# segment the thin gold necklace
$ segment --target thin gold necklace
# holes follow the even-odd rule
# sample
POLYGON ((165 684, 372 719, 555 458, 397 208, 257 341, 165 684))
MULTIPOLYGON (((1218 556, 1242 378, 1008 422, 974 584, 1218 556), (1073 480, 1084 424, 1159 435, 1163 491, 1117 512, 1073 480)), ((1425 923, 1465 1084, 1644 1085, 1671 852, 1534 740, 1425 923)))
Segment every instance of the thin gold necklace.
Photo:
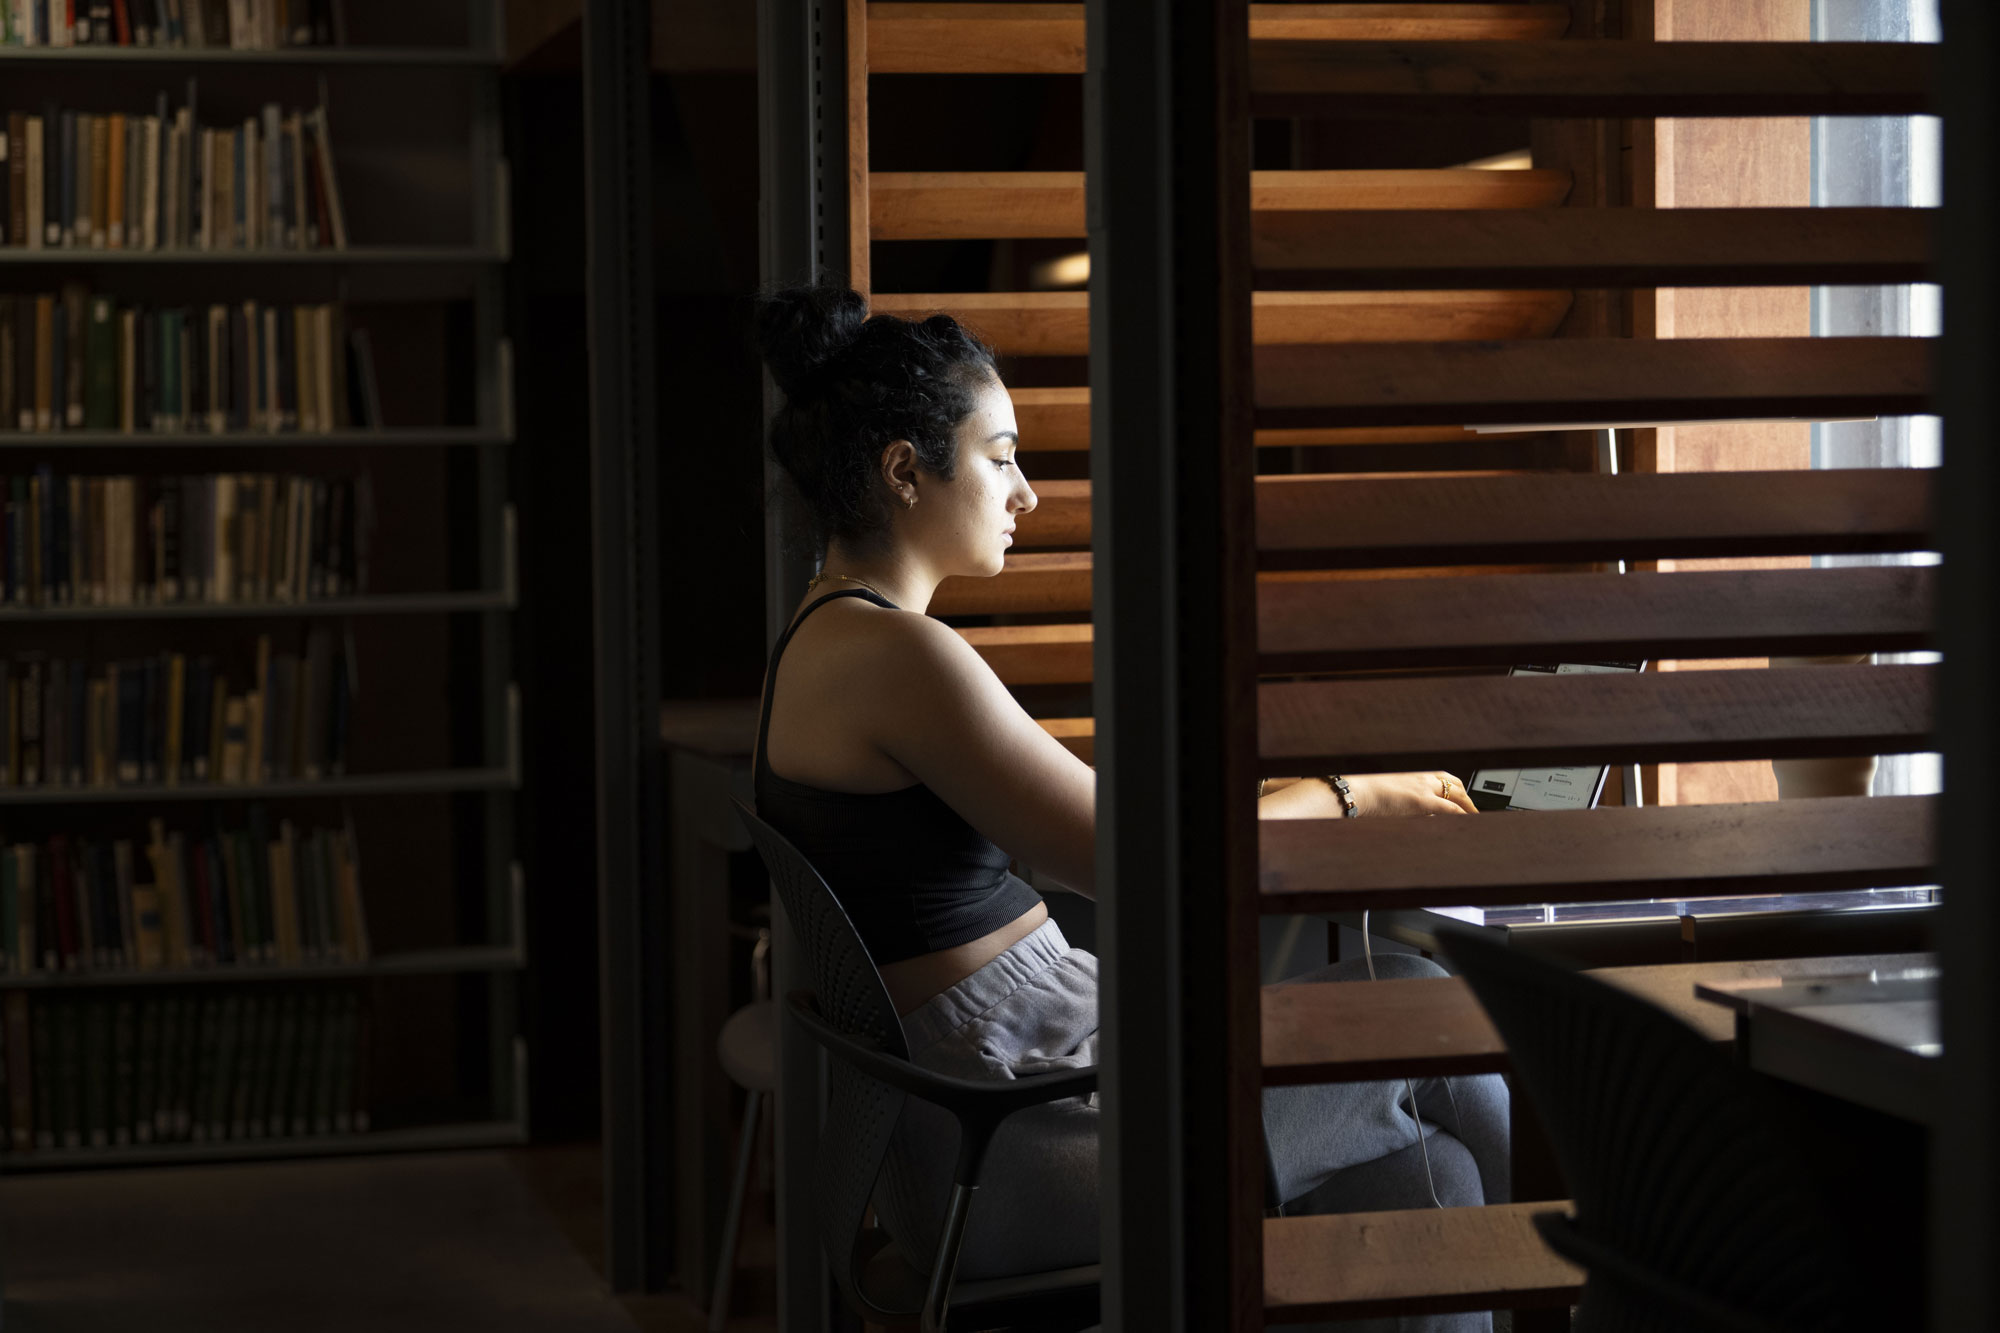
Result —
POLYGON ((808 593, 815 590, 821 582, 829 579, 847 581, 858 585, 886 601, 892 600, 871 584, 857 577, 844 574, 822 572, 810 580, 807 586, 808 593))

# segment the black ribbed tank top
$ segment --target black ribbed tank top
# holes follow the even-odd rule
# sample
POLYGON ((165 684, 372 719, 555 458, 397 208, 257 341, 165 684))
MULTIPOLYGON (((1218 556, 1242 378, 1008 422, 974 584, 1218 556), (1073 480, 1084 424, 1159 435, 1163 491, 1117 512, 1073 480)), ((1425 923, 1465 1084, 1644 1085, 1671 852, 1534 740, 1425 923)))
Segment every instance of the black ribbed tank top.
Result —
POLYGON ((1010 856, 976 830, 923 783, 878 794, 842 793, 815 788, 775 775, 768 760, 768 735, 778 662, 800 625, 821 607, 841 598, 859 597, 885 609, 900 609, 870 590, 852 589, 834 593, 807 607, 778 639, 769 661, 757 740, 754 786, 759 816, 787 837, 817 869, 848 914, 876 965, 885 965, 973 941, 1020 917, 1042 899, 1033 888, 1009 872, 1010 856))

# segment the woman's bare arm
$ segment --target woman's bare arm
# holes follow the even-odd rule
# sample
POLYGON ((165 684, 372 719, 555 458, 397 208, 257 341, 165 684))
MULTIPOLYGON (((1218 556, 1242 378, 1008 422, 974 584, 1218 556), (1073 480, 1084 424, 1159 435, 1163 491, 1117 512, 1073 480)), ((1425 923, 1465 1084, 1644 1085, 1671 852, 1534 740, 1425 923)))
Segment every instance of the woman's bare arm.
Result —
POLYGON ((869 735, 878 748, 917 777, 978 830, 1006 851, 1082 894, 1094 894, 1095 774, 1027 715, 979 654, 949 627, 926 617, 902 616, 883 639, 885 679, 895 682, 866 705, 869 735))

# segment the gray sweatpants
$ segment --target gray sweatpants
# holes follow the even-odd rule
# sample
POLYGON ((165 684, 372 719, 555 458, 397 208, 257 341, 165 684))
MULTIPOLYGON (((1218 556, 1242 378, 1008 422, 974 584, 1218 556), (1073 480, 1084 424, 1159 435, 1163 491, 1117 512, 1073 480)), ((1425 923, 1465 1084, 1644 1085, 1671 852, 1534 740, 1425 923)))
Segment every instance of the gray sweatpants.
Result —
MULTIPOLYGON (((1388 1210, 1430 1206, 1432 1182, 1444 1206, 1466 1206, 1508 1199, 1508 1102, 1502 1080, 1492 1075, 1415 1082, 1415 1102, 1427 1139, 1420 1149, 1408 1089, 1403 1081, 1337 1084, 1267 1090, 1264 1108, 1266 1140, 1287 1214, 1388 1210)), ((1004 1079, 1091 1065, 1098 1060, 1097 959, 1070 946, 1051 920, 967 978, 902 1019, 915 1063, 960 1077, 1004 1079)), ((1025 1111, 1005 1122, 995 1138, 968 1222, 958 1275, 975 1278, 1088 1264, 1098 1260, 1098 1104, 1094 1096, 1025 1111)), ((928 1270, 949 1192, 957 1141, 956 1125, 943 1111, 911 1098, 906 1104, 876 1197, 882 1221, 917 1267, 928 1270)), ((1479 1314, 1371 1322, 1342 1327, 1467 1332, 1491 1327, 1488 1315, 1479 1314)), ((1377 956, 1378 978, 1444 975, 1434 964, 1411 954, 1377 956)), ((1367 981, 1363 963, 1336 964, 1295 981, 1367 981)))

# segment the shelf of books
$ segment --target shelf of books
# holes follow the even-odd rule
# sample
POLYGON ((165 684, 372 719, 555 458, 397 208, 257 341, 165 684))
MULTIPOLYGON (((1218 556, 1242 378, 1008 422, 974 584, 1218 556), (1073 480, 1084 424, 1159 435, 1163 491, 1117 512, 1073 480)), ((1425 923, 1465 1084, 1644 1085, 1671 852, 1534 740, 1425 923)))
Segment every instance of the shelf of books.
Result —
POLYGON ((516 1010, 525 954, 525 880, 513 840, 522 746, 511 633, 518 594, 512 485, 511 357, 502 314, 508 184, 498 102, 499 7, 481 0, 0 0, 0 586, 0 1172, 524 1142, 526 1050, 516 1010))

